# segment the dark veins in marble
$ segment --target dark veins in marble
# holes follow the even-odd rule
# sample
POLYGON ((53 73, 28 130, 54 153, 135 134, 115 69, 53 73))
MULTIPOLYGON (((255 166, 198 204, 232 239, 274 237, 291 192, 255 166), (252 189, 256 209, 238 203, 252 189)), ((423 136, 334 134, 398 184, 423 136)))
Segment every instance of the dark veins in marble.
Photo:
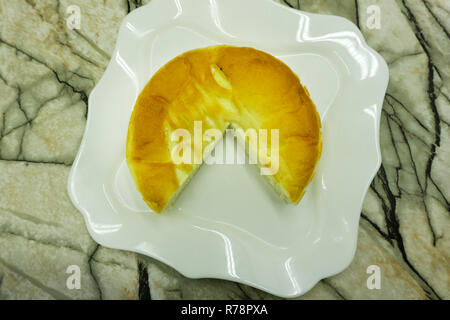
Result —
POLYGON ((144 263, 140 262, 138 263, 139 281, 139 290, 138 295, 140 300, 151 300, 150 287, 149 288, 148 275, 147 267, 144 263))
MULTIPOLYGON (((400 231, 400 223, 396 212, 398 199, 402 197, 402 191, 398 183, 398 172, 403 167, 400 160, 400 165, 396 169, 396 176, 388 176, 386 168, 382 165, 370 187, 380 201, 385 215, 386 231, 366 215, 362 213, 362 219, 367 221, 393 248, 399 252, 406 265, 419 281, 430 298, 435 299, 441 298, 411 262, 406 252, 403 237, 400 231), (392 190, 393 184, 397 188, 398 192, 392 190)), ((450 212, 449 200, 433 179, 431 175, 431 170, 437 151, 441 144, 441 123, 449 124, 441 119, 436 104, 437 95, 442 93, 449 102, 449 97, 445 96, 435 84, 435 76, 441 77, 439 66, 434 63, 430 50, 430 46, 413 12, 405 0, 398 0, 402 10, 411 25, 420 44, 428 59, 428 93, 429 105, 434 117, 434 127, 432 131, 423 124, 420 119, 410 113, 417 123, 434 137, 434 143, 430 144, 429 156, 426 165, 425 174, 426 178, 424 186, 418 181, 423 198, 431 184, 440 195, 441 200, 450 212)), ((40 60, 24 50, 0 38, 0 44, 14 48, 16 52, 24 55, 30 59, 48 68, 59 83, 72 92, 79 95, 81 100, 88 106, 88 92, 71 84, 70 77, 63 76, 64 73, 54 69, 44 61, 40 60)), ((411 150, 408 143, 408 136, 401 119, 394 113, 383 110, 383 114, 387 119, 388 128, 397 157, 402 158, 393 140, 392 125, 396 125, 400 130, 403 141, 409 148, 409 159, 413 164, 417 181, 420 180, 411 150)), ((147 269, 144 263, 139 262, 139 298, 146 300, 151 299, 148 278, 147 269)), ((17 104, 27 120, 19 126, 32 126, 34 119, 22 108, 21 101, 22 90, 20 86, 11 86, 0 74, 0 80, 9 86, 15 88, 18 92, 17 104)), ((399 98, 387 93, 385 100, 385 104, 392 107, 398 106, 408 112, 408 107, 399 98)), ((428 2, 424 0, 424 5, 448 38, 450 38, 448 30, 431 9, 428 2)), ((0 159, 6 161, 20 161, 61 165, 71 165, 67 163, 59 162, 32 161, 22 158, 21 151, 16 159, 0 159)), ((143 5, 142 0, 125 0, 127 13, 143 5)), ((282 0, 287 6, 302 10, 302 2, 298 0, 282 0)), ((236 283, 244 299, 251 299, 246 287, 236 283)), ((429 226, 433 237, 433 246, 439 240, 428 215, 429 226)), ((360 25, 358 0, 354 1, 356 25, 360 25)), ((17 128, 5 132, 4 124, 0 133, 0 140, 17 128)), ((337 295, 344 299, 346 298, 325 280, 324 283, 335 291, 337 295)), ((93 259, 99 246, 97 246, 89 257, 89 263, 93 259)), ((428 214, 428 208, 426 202, 422 199, 425 210, 428 214)), ((91 44, 92 41, 83 35, 78 34, 91 44)), ((84 60, 92 64, 86 57, 80 56, 84 60)), ((109 56, 100 49, 102 55, 109 56)), ((75 74, 79 77, 83 78, 82 74, 75 74)), ((100 298, 102 294, 98 285, 100 298)), ((91 269, 94 280, 95 276, 91 269)))

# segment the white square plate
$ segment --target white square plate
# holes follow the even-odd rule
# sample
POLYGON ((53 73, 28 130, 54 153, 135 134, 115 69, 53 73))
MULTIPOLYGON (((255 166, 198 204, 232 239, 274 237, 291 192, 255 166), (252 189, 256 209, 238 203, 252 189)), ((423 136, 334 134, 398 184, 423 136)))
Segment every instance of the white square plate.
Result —
POLYGON ((104 246, 138 252, 160 260, 191 278, 210 277, 241 282, 283 297, 294 297, 306 292, 319 280, 342 271, 351 263, 356 247, 358 222, 364 196, 381 162, 379 147, 379 120, 388 78, 387 65, 377 53, 368 47, 356 26, 343 18, 299 12, 268 0, 152 0, 149 4, 129 14, 122 23, 115 51, 104 76, 90 95, 88 120, 84 137, 70 175, 68 188, 71 199, 84 216, 89 232, 96 241, 104 246), (136 189, 125 162, 125 144, 129 119, 138 94, 155 72, 168 61, 185 51, 216 44, 249 46, 271 53, 289 65, 309 90, 321 116, 323 128, 323 152, 315 176, 300 204, 296 206, 283 203, 250 165, 204 165, 184 191, 170 211, 160 215, 151 212, 136 189))

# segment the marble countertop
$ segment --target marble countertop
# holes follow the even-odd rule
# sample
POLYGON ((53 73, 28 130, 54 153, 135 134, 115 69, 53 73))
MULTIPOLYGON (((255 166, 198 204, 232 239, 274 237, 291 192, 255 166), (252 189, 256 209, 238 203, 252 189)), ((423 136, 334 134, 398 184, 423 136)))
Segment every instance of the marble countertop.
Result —
MULTIPOLYGON (((0 299, 271 299, 275 297, 253 288, 226 281, 210 279, 187 279, 169 267, 152 259, 132 253, 104 248, 90 238, 81 215, 73 206, 67 194, 68 175, 81 140, 89 107, 87 102, 89 94, 104 72, 113 50, 119 25, 127 13, 148 2, 144 0, 116 0, 106 1, 74 0, 16 0, 0 2, 0 299), (81 29, 70 30, 66 23, 66 8, 76 4, 82 11, 81 29), (68 290, 66 269, 71 265, 79 266, 82 279, 80 289, 68 290)), ((357 24, 371 46, 385 58, 390 68, 390 82, 381 117, 381 143, 383 163, 367 194, 362 211, 356 256, 349 268, 340 274, 321 281, 309 292, 298 299, 450 299, 450 185, 449 181, 450 135, 450 1, 443 0, 279 0, 285 5, 312 12, 340 15, 357 24), (381 273, 381 289, 369 289, 367 268, 372 265, 379 266, 381 273), (380 7, 381 29, 370 28, 367 23, 371 4, 380 7)))

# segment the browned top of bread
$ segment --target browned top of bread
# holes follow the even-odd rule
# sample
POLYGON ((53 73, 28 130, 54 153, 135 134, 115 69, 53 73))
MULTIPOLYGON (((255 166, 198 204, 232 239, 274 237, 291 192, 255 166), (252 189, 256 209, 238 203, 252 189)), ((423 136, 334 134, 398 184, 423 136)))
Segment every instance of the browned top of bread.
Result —
MULTIPOLYGON (((301 84, 299 79, 288 66, 271 55, 253 48, 226 46, 216 46, 186 52, 167 63, 151 79, 138 97, 129 125, 126 156, 128 165, 138 188, 147 204, 156 212, 161 212, 198 166, 194 164, 175 164, 171 155, 172 142, 170 136, 173 131, 181 128, 186 129, 193 134, 194 121, 202 121, 204 130, 214 128, 224 131, 230 124, 241 129, 279 129, 279 171, 273 176, 274 182, 291 202, 298 203, 303 195, 306 187, 312 178, 316 164, 321 154, 321 129, 319 116, 307 90, 301 84)), ((203 143, 203 150, 207 147, 207 143, 203 143)))

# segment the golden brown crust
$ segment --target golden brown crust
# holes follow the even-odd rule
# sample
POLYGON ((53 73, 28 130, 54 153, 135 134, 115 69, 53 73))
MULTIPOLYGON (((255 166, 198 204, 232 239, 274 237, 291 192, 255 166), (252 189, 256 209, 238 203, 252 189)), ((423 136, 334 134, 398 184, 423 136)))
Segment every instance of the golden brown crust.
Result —
POLYGON ((315 167, 321 152, 320 119, 307 90, 302 86, 298 77, 282 62, 269 54, 250 48, 226 46, 217 46, 187 52, 175 58, 160 69, 152 78, 138 97, 129 125, 127 144, 127 162, 138 188, 147 204, 155 211, 161 212, 186 179, 196 169, 195 165, 177 165, 172 162, 170 135, 175 129, 185 128, 192 133, 194 121, 202 121, 204 131, 213 127, 222 131, 231 123, 242 129, 279 129, 279 170, 273 177, 278 185, 287 191, 289 199, 294 203, 298 203, 303 195, 306 187, 313 177, 315 167))

